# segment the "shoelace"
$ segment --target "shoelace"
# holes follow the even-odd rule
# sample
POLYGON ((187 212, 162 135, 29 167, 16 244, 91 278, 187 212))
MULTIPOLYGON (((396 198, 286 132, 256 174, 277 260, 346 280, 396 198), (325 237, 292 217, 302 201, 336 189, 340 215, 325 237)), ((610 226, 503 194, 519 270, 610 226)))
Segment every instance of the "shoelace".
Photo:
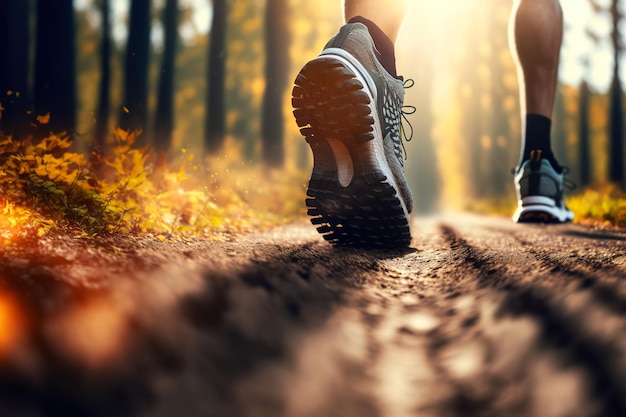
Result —
POLYGON ((569 190, 573 190, 578 187, 577 186, 577 185, 574 181, 570 179, 565 177, 566 175, 570 173, 570 168, 566 166, 561 166, 563 177, 563 186, 569 190))
MULTIPOLYGON (((405 161, 408 157, 408 155, 403 141, 410 142, 412 139, 414 134, 414 130, 411 123, 408 119, 407 115, 413 115, 416 111, 416 107, 408 105, 403 105, 401 109, 401 113, 402 119, 400 125, 400 129, 402 150, 404 155, 405 161), (409 129, 407 134, 407 130, 405 127, 405 123, 409 129)), ((407 79, 403 81, 403 86, 405 90, 413 87, 415 83, 413 79, 407 79)))

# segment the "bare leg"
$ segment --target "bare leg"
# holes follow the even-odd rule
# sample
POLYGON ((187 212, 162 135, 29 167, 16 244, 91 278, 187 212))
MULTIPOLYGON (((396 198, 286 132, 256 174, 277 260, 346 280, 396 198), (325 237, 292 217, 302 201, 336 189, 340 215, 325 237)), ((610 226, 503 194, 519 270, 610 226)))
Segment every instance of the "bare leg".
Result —
POLYGON ((515 0, 515 6, 511 15, 510 42, 513 55, 517 63, 520 92, 520 98, 523 126, 523 139, 520 163, 516 171, 515 180, 518 204, 513 220, 520 223, 562 223, 574 220, 574 215, 567 207, 563 198, 564 184, 564 170, 557 161, 552 151, 550 141, 551 117, 557 83, 559 56, 563 33, 563 20, 562 11, 558 0, 515 0))
POLYGON ((344 18, 346 22, 355 17, 360 16, 375 22, 378 27, 389 37, 392 42, 395 42, 403 20, 408 8, 409 0, 344 0, 344 18))
POLYGON ((518 65, 518 72, 520 84, 520 95, 523 113, 541 114, 547 117, 551 117, 552 110, 556 88, 559 56, 563 33, 563 16, 558 0, 516 0, 511 22, 511 49, 518 65))
POLYGON ((386 1, 378 0, 344 0, 344 18, 346 23, 353 23, 358 22, 366 25, 374 41, 380 62, 392 76, 397 77, 395 61, 395 42, 409 5, 409 0, 390 0, 386 1))
POLYGON ((541 149, 547 158, 554 160, 550 147, 550 120, 556 91, 559 56, 563 33, 563 20, 562 11, 558 0, 515 0, 510 25, 510 46, 517 65, 520 90, 520 104, 525 134, 522 150, 522 160, 528 159, 531 149, 541 149))

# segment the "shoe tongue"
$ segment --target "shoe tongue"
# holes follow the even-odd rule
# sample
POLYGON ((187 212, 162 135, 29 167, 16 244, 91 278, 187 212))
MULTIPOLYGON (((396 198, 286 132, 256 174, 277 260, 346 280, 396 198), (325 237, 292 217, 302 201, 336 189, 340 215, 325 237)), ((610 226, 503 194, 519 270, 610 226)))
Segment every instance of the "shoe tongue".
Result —
POLYGON ((555 171, 559 174, 563 173, 563 168, 558 162, 551 151, 544 151, 540 149, 538 150, 530 150, 530 159, 531 163, 538 165, 541 163, 541 160, 547 160, 555 171))
POLYGON ((548 159, 552 167, 558 174, 562 174, 564 170, 562 166, 553 158, 552 159, 548 159))

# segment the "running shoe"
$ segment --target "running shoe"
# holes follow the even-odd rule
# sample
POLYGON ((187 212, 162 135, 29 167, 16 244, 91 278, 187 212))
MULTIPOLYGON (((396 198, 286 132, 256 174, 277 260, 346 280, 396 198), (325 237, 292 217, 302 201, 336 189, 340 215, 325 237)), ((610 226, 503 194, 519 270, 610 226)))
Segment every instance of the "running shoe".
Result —
POLYGON ((335 37, 330 40, 321 54, 303 67, 295 81, 292 101, 296 122, 313 152, 314 164, 308 187, 306 203, 311 221, 328 242, 338 245, 366 247, 407 247, 411 240, 409 215, 412 209, 412 197, 404 172, 403 144, 401 139, 404 92, 404 82, 392 76, 382 67, 376 55, 374 43, 366 26, 360 23, 344 25, 335 37))
POLYGON ((574 217, 573 213, 568 209, 564 201, 563 195, 566 182, 564 175, 567 171, 561 167, 557 169, 546 159, 541 158, 541 151, 531 151, 531 159, 524 162, 515 170, 515 182, 518 200, 518 207, 513 217, 513 221, 519 223, 563 223, 572 221, 574 217))

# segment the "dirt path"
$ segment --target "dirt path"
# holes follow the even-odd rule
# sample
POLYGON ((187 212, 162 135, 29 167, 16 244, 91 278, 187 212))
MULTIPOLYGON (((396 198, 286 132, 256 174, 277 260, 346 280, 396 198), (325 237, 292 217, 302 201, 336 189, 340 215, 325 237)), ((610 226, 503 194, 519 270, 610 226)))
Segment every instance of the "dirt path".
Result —
POLYGON ((98 247, 72 241, 48 240, 29 250, 5 249, 0 258, 0 416, 213 416, 217 417, 416 416, 626 416, 626 233, 579 226, 517 226, 504 219, 464 215, 416 220, 412 249, 404 252, 367 252, 329 247, 307 223, 222 242, 191 241, 174 244, 156 241, 102 242, 98 247))

